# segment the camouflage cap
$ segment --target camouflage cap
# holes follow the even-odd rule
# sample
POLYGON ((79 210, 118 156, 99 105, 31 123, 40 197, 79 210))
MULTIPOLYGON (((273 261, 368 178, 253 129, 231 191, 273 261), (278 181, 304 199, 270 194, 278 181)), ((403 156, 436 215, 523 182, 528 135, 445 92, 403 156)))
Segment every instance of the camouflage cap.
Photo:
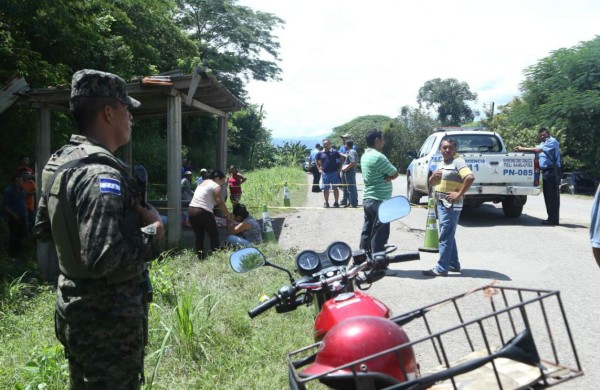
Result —
POLYGON ((75 72, 72 79, 71 95, 71 99, 81 96, 84 97, 109 97, 114 98, 133 108, 139 107, 141 103, 127 95, 127 86, 124 80, 118 76, 110 73, 89 69, 85 69, 75 72))

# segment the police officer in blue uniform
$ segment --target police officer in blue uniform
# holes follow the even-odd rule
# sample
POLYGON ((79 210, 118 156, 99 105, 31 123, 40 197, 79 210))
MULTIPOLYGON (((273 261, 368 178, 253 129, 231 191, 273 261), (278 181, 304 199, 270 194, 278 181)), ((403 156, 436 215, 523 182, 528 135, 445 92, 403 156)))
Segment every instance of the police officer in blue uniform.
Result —
POLYGON ((534 152, 539 155, 539 163, 542 174, 543 186, 543 192, 548 218, 547 220, 542 221, 542 224, 554 226, 559 225, 560 194, 559 189, 562 163, 559 142, 551 136, 550 132, 544 127, 539 130, 539 135, 541 142, 537 147, 525 147, 517 146, 514 151, 534 152))

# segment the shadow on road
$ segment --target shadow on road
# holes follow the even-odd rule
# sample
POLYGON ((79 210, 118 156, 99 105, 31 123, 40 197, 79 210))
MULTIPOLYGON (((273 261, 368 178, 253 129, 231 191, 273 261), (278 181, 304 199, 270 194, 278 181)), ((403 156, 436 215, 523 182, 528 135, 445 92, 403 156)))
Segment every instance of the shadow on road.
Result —
MULTIPOLYGON (((524 214, 517 218, 509 218, 505 217, 501 208, 497 208, 490 204, 485 204, 478 207, 465 207, 461 214, 459 223, 461 226, 472 227, 510 226, 536 226, 548 228, 557 228, 554 226, 546 226, 542 225, 542 219, 524 214)), ((583 229, 588 229, 588 226, 577 224, 567 224, 563 223, 558 226, 561 227, 583 229)))
MULTIPOLYGON (((463 268, 461 273, 449 273, 447 278, 465 278, 493 280, 508 281, 512 280, 509 276, 499 272, 487 270, 475 269, 467 269, 463 268)), ((422 279, 426 280, 435 278, 433 277, 423 275, 421 270, 388 270, 386 273, 386 277, 408 278, 415 279, 422 279)), ((446 277, 437 277, 441 279, 446 277)))

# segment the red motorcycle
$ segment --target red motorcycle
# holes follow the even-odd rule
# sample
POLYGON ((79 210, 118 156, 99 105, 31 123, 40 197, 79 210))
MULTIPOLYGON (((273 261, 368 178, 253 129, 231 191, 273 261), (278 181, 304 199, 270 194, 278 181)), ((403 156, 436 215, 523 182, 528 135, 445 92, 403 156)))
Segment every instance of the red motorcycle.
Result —
MULTIPOLYGON (((369 289, 374 282, 384 277, 389 264, 420 259, 419 252, 396 254, 392 253, 398 248, 394 245, 386 245, 385 252, 369 253, 364 250, 353 251, 346 243, 338 241, 329 245, 323 253, 310 250, 301 251, 296 257, 296 271, 302 276, 296 281, 290 271, 267 261, 263 254, 257 248, 244 248, 233 253, 230 258, 230 264, 235 272, 245 272, 266 265, 285 271, 289 277, 291 284, 283 287, 269 299, 247 312, 253 318, 273 307, 280 313, 290 312, 301 306, 314 305, 316 312, 314 327, 314 336, 316 341, 321 340, 332 327, 347 319, 358 316, 390 317, 390 310, 382 301, 362 292, 369 289)), ((387 223, 408 215, 410 211, 410 204, 405 197, 399 196, 382 203, 379 209, 379 223, 387 223)))
MULTIPOLYGON (((323 388, 319 382, 335 389, 506 389, 547 388, 584 374, 577 353, 558 292, 488 285, 391 318, 389 309, 384 303, 362 292, 384 276, 389 263, 418 259, 418 253, 393 254, 396 248, 393 244, 380 253, 352 252, 347 244, 335 241, 323 252, 303 251, 296 256, 296 267, 302 278, 296 280, 288 270, 268 262, 260 251, 254 248, 244 248, 231 255, 230 262, 235 272, 245 272, 267 264, 289 273, 290 285, 282 287, 274 296, 248 312, 251 319, 273 307, 280 313, 285 313, 304 305, 314 305, 317 311, 314 326, 315 343, 288 354, 289 381, 291 389, 323 388)), ((405 216, 411 211, 406 197, 396 197, 380 204, 379 222, 387 223, 405 216)))

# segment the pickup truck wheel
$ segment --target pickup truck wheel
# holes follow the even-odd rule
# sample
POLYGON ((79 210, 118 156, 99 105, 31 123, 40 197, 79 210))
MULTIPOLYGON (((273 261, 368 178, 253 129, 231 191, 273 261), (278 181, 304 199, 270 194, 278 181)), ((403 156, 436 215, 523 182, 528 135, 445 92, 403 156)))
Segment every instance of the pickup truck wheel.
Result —
POLYGON ((519 204, 515 196, 510 196, 502 201, 502 206, 505 217, 511 218, 515 218, 519 217, 522 213, 523 208, 523 204, 519 204))
POLYGON ((412 176, 407 176, 407 196, 411 204, 418 204, 420 200, 421 196, 421 194, 417 191, 414 188, 412 176))

